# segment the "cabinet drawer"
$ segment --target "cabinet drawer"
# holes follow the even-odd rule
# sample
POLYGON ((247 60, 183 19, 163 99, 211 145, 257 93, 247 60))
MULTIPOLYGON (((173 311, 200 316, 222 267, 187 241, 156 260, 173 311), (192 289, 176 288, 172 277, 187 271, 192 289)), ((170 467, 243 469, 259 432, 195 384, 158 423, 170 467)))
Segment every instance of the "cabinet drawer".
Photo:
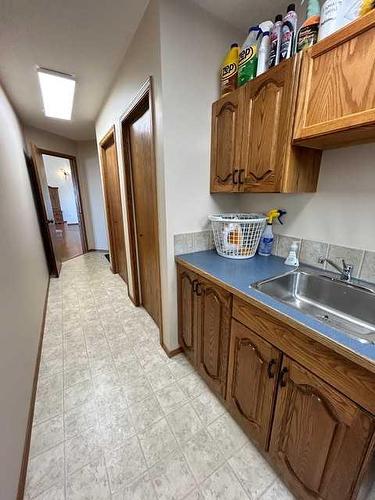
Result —
POLYGON ((339 354, 323 344, 311 338, 308 334, 289 326, 284 322, 242 300, 235 297, 233 303, 233 317, 289 356, 303 365, 316 375, 320 377, 371 413, 375 415, 375 378, 374 374, 339 354))

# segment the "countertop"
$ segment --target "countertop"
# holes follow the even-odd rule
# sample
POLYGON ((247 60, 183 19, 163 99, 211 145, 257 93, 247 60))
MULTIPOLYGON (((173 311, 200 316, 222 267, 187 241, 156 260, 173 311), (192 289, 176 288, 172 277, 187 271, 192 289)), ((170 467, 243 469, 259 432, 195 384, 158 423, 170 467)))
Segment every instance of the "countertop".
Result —
POLYGON ((199 271, 211 276, 234 291, 237 291, 255 301, 263 304, 313 331, 349 351, 375 364, 375 345, 361 342, 332 327, 285 304, 249 286, 253 283, 282 274, 293 269, 283 263, 283 259, 274 256, 262 257, 257 255, 253 258, 242 260, 227 259, 218 255, 215 250, 180 255, 176 257, 177 262, 185 263, 199 271))

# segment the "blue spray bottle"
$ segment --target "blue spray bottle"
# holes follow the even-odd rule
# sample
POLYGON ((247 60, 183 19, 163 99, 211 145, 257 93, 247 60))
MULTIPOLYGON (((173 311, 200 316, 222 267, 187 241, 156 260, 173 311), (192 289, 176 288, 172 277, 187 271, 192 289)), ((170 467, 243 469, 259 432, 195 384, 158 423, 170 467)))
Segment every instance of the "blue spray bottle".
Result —
POLYGON ((287 214, 286 210, 280 209, 271 209, 267 214, 267 224, 265 229, 261 237, 258 249, 258 254, 262 256, 271 256, 274 241, 273 228, 272 230, 273 221, 277 218, 280 224, 284 224, 282 218, 287 214))

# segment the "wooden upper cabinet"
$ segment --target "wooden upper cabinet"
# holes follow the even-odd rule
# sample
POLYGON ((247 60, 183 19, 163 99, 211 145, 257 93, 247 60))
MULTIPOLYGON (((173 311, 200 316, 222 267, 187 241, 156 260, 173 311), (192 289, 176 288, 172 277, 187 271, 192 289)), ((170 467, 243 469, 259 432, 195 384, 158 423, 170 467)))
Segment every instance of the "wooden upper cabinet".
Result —
POLYGON ((375 140, 375 10, 315 45, 304 54, 299 92, 298 107, 294 137, 294 143, 314 148, 324 149, 375 140))
POLYGON ((292 141, 301 57, 300 55, 283 62, 213 104, 212 125, 211 180, 211 192, 314 192, 316 188, 319 171, 321 155, 319 151, 293 146, 292 141))
POLYGON ((289 484, 298 497, 303 499, 348 500, 356 497, 356 484, 374 432, 374 418, 371 417, 350 400, 291 359, 285 357, 280 374, 278 394, 270 446, 271 457, 280 470, 284 478, 289 484))
POLYGON ((231 412, 236 418, 244 429, 263 449, 267 449, 274 402, 277 386, 277 380, 282 356, 280 351, 254 333, 236 320, 232 320, 230 351, 228 374, 227 403, 231 412))
POLYGON ((179 343, 186 355, 195 366, 196 361, 196 351, 197 317, 195 286, 198 281, 195 274, 183 268, 179 267, 178 270, 178 329, 179 343))
POLYGON ((230 326, 232 298, 231 294, 206 280, 200 279, 197 287, 198 307, 198 370, 211 388, 221 397, 225 398, 229 344, 230 326))
POLYGON ((244 89, 238 89, 213 104, 212 109, 212 126, 211 149, 211 192, 227 192, 238 191, 239 166, 242 136, 242 102, 244 89))

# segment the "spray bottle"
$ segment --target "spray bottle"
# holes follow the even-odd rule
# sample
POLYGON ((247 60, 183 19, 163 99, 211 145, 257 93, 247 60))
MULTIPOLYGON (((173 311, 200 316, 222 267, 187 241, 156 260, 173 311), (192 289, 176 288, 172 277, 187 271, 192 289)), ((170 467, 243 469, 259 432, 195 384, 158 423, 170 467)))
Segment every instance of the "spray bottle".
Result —
POLYGON ((271 46, 269 62, 269 67, 272 67, 278 65, 280 60, 281 36, 282 27, 283 23, 282 18, 283 20, 281 13, 275 17, 275 22, 270 34, 270 40, 271 46))
POLYGON ((297 27, 297 15, 295 11, 295 4, 293 3, 288 6, 287 13, 283 18, 282 33, 281 37, 280 60, 284 60, 289 58, 293 56, 295 52, 296 33, 297 27))
POLYGON ((260 241, 258 249, 258 254, 262 256, 271 256, 274 241, 273 228, 272 230, 273 221, 277 218, 281 225, 283 222, 283 216, 288 213, 284 210, 280 209, 271 209, 267 214, 267 224, 260 241))

